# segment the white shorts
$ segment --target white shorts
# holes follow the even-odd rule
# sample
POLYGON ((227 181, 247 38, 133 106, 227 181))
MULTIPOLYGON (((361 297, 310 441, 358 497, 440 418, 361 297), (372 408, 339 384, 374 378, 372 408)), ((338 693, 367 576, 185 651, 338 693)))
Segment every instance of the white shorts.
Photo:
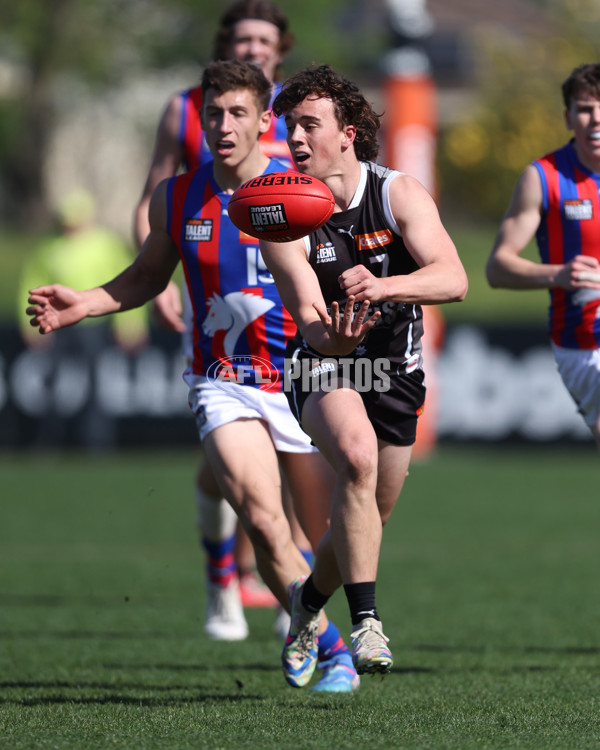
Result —
POLYGON ((195 375, 189 367, 182 375, 189 388, 188 403, 195 417, 201 441, 213 430, 223 425, 242 418, 259 419, 265 422, 276 450, 288 453, 307 453, 316 452, 316 447, 312 445, 309 437, 301 428, 290 410, 286 396, 281 392, 269 392, 235 383, 227 383, 219 382, 218 387, 214 381, 203 376, 195 375))
POLYGON ((588 426, 594 428, 598 427, 600 416, 600 349, 582 350, 565 348, 552 344, 555 359, 560 376, 588 426))

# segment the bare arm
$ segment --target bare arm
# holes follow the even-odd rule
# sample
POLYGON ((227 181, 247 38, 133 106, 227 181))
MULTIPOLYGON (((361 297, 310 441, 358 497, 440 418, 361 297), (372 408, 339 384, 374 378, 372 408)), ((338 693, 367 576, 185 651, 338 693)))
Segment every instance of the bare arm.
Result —
POLYGON ((165 288, 179 260, 177 249, 166 230, 166 183, 162 183, 154 192, 150 206, 150 221, 151 231, 141 251, 133 263, 115 278, 104 285, 83 291, 79 291, 57 284, 37 288, 30 291, 27 313, 30 317, 30 325, 39 328, 40 333, 47 333, 76 323, 86 317, 97 317, 141 306, 165 288))
POLYGON ((537 230, 540 223, 542 212, 542 190, 540 178, 534 166, 529 165, 524 171, 516 185, 509 207, 500 225, 491 254, 486 264, 486 275, 489 283, 492 287, 522 290, 560 287, 570 290, 581 288, 600 288, 600 285, 580 280, 580 273, 585 272, 600 273, 600 265, 597 259, 587 256, 577 256, 567 264, 548 264, 532 261, 521 256, 537 230))
POLYGON ((387 300, 415 304, 436 304, 462 300, 466 294, 468 285, 467 277, 453 242, 442 224, 435 202, 423 186, 412 177, 402 174, 395 178, 390 185, 390 204, 395 219, 401 230, 405 245, 420 268, 410 274, 377 278, 362 264, 346 270, 340 277, 340 284, 347 294, 354 294, 357 300, 368 299, 374 302, 387 300))
MULTIPOLYGON (((182 95, 176 94, 170 100, 163 114, 157 130, 152 160, 142 194, 135 211, 134 220, 134 230, 136 246, 140 251, 150 231, 149 210, 151 197, 155 189, 161 181, 177 174, 184 157, 178 134, 183 104, 182 95)), ((154 301, 154 310, 159 323, 168 329, 181 332, 186 329, 181 319, 182 312, 181 295, 175 282, 170 282, 167 287, 154 301)))
POLYGON ((353 307, 354 297, 350 297, 343 314, 340 318, 338 304, 334 302, 331 308, 331 315, 327 314, 326 306, 316 274, 308 262, 304 240, 288 243, 275 243, 260 241, 260 245, 263 258, 274 278, 284 305, 290 313, 303 336, 312 348, 324 355, 344 355, 353 351, 381 315, 378 311, 365 322, 365 318, 369 307, 369 301, 365 299, 359 311, 353 315, 353 307))
POLYGON ((170 99, 160 121, 157 131, 152 159, 142 194, 135 211, 135 236, 137 248, 141 249, 150 231, 150 225, 148 216, 151 197, 155 189, 162 180, 176 175, 183 161, 183 152, 178 137, 178 130, 183 105, 181 95, 177 94, 170 99))

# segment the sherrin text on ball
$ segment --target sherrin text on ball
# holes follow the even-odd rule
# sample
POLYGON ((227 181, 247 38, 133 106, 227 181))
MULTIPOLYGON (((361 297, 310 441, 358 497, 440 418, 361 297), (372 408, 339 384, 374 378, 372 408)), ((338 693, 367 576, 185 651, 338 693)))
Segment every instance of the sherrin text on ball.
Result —
POLYGON ((335 203, 332 193, 326 184, 316 178, 291 171, 264 174, 248 181, 235 190, 229 201, 228 208, 229 217, 236 227, 253 237, 276 242, 286 242, 295 240, 305 236, 319 227, 331 217, 335 203))

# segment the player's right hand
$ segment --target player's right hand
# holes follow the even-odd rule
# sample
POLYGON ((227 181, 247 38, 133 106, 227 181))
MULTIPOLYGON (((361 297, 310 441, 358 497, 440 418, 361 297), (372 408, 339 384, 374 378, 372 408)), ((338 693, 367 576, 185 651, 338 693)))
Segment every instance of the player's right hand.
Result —
POLYGON ((36 288, 30 291, 28 301, 30 305, 25 311, 30 317, 30 326, 38 328, 40 333, 45 334, 58 329, 75 324, 87 316, 87 310, 83 293, 59 284, 55 284, 36 288))

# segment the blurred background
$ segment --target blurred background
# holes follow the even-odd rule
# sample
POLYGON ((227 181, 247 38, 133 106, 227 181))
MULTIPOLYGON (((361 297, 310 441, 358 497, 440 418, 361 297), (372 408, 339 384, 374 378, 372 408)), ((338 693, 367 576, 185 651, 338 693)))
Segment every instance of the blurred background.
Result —
MULTIPOLYGON (((421 437, 420 457, 427 457, 439 442, 592 444, 555 370, 546 329, 547 293, 491 291, 484 280, 484 265, 518 175, 529 161, 565 143, 568 137, 563 122, 560 84, 577 64, 598 60, 600 0, 503 0, 502 4, 467 0, 279 0, 288 17, 297 42, 284 62, 284 76, 310 63, 328 63, 358 83, 383 118, 380 161, 416 175, 434 195, 469 274, 471 288, 464 304, 443 307, 430 321, 426 354, 431 398, 421 437)), ((57 357, 23 331, 23 269, 55 231, 56 216, 84 194, 98 223, 118 237, 133 258, 132 214, 145 180, 158 121, 170 94, 196 84, 212 52, 212 38, 226 3, 201 0, 20 0, 17 4, 0 3, 0 449, 81 447, 98 451, 124 445, 196 445, 197 435, 187 404, 179 337, 156 328, 150 310, 127 331, 97 339, 90 350, 76 346, 57 357)), ((115 275, 107 260, 106 273, 94 280, 101 283, 115 275)))

